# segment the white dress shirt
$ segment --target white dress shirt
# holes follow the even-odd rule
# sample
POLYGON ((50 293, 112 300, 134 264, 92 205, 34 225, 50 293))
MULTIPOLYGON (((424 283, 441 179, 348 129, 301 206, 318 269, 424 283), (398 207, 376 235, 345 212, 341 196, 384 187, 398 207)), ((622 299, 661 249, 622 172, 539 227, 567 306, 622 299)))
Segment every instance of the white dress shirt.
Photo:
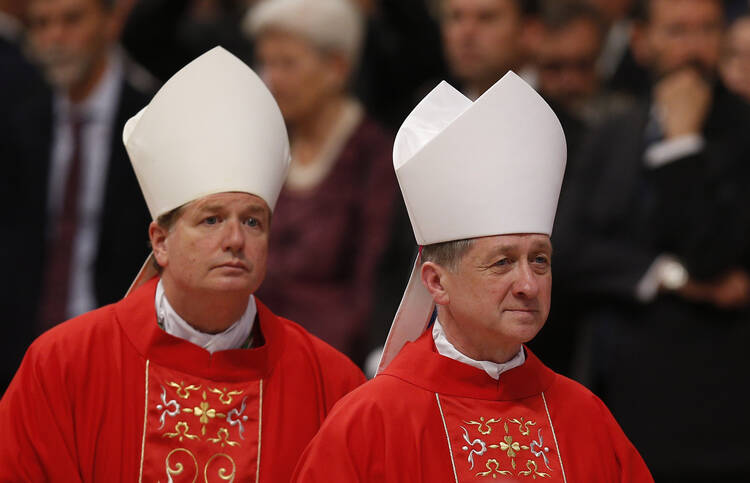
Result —
POLYGON ((48 227, 55 227, 64 196, 64 188, 73 153, 72 112, 73 107, 86 119, 81 134, 81 177, 79 184, 77 232, 74 239, 66 316, 70 318, 89 311, 97 307, 94 288, 94 267, 97 256, 101 222, 112 136, 120 134, 113 132, 124 72, 124 62, 120 53, 113 51, 109 57, 105 73, 93 92, 80 104, 73 106, 65 95, 56 92, 54 103, 54 115, 53 138, 48 194, 48 227))

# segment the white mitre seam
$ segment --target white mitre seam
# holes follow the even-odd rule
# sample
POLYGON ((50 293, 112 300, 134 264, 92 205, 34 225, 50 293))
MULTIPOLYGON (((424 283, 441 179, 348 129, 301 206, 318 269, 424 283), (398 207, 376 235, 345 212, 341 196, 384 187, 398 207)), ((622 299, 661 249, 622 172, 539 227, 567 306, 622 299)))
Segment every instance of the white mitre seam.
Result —
POLYGON ((413 110, 404 121, 397 134, 394 142, 393 159, 395 169, 397 169, 410 159, 472 105, 472 101, 445 81, 441 81, 413 110))

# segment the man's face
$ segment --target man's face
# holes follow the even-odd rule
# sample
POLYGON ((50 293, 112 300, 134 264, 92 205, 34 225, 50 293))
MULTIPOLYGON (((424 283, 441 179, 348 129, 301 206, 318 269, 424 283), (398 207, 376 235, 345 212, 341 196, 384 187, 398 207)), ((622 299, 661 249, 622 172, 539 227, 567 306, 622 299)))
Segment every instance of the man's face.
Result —
POLYGON ((635 45, 636 53, 652 70, 660 78, 683 67, 693 66, 708 76, 714 72, 720 56, 723 22, 723 12, 720 0, 652 0, 650 7, 650 21, 644 27, 640 41, 635 45))
POLYGON ((453 75, 467 83, 491 83, 498 79, 508 70, 515 67, 522 57, 522 34, 523 26, 521 14, 515 0, 445 0, 442 25, 442 31, 445 53, 453 75))
POLYGON ((31 0, 28 7, 29 29, 29 38, 34 55, 41 64, 50 83, 60 89, 67 89, 85 82, 92 73, 98 59, 104 56, 114 39, 114 15, 104 8, 99 0, 31 0))
POLYGON ((210 195, 190 203, 184 208, 174 225, 161 240, 152 236, 152 244, 157 262, 163 267, 162 278, 184 294, 204 294, 214 292, 232 292, 249 296, 258 288, 265 277, 270 223, 270 210, 262 199, 252 194, 231 192, 210 195))
POLYGON ((551 100, 569 108, 575 108, 594 94, 598 87, 598 79, 596 69, 596 63, 599 52, 601 37, 596 25, 591 21, 580 19, 558 30, 552 30, 545 32, 542 43, 538 46, 539 82, 540 91, 551 100))
POLYGON ((340 57, 323 54, 310 42, 296 35, 275 31, 269 31, 259 35, 257 43, 257 54, 259 69, 264 80, 279 106, 286 121, 293 123, 304 120, 316 114, 331 97, 341 94, 346 82, 346 73, 340 57))
POLYGON ((447 271, 442 282, 448 297, 447 307, 461 332, 471 332, 476 340, 495 341, 497 345, 505 346, 527 342, 535 336, 545 323, 550 309, 551 283, 551 244, 548 236, 537 234, 506 235, 478 238, 461 259, 455 272, 447 271))

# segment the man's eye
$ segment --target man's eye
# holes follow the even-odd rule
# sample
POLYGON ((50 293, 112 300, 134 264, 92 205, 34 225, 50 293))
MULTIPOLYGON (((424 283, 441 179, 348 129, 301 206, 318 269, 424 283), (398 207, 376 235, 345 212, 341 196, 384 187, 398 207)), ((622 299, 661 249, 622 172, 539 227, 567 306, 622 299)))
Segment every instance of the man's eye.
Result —
POLYGON ((534 263, 540 264, 544 264, 545 265, 549 263, 549 259, 545 256, 538 256, 534 258, 534 263))
POLYGON ((204 223, 210 225, 216 224, 218 221, 218 217, 214 216, 211 216, 204 219, 204 223))
POLYGON ((495 266, 504 266, 509 264, 510 262, 511 261, 507 258, 503 258, 494 263, 495 266))
POLYGON ((246 220, 246 224, 251 227, 255 227, 258 226, 259 223, 257 219, 251 217, 246 220))

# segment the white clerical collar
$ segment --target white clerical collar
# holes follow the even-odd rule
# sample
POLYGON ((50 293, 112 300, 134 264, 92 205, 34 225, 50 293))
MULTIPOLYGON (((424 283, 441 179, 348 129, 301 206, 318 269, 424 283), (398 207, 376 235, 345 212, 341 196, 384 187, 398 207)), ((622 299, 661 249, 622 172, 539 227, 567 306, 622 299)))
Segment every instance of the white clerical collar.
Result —
POLYGON ((522 365, 525 361, 525 354, 522 346, 518 353, 512 359, 505 363, 496 363, 489 361, 478 361, 470 358, 458 351, 455 347, 446 337, 440 322, 436 319, 433 326, 432 334, 437 351, 442 355, 477 368, 484 370, 493 379, 498 380, 500 375, 504 372, 522 365))
POLYGON ((247 308, 241 318, 224 331, 216 334, 210 334, 198 331, 179 316, 168 302, 161 279, 157 286, 155 300, 156 313, 161 326, 168 334, 188 341, 203 348, 211 353, 224 350, 241 348, 245 343, 250 335, 257 312, 256 302, 253 295, 250 296, 247 308))

